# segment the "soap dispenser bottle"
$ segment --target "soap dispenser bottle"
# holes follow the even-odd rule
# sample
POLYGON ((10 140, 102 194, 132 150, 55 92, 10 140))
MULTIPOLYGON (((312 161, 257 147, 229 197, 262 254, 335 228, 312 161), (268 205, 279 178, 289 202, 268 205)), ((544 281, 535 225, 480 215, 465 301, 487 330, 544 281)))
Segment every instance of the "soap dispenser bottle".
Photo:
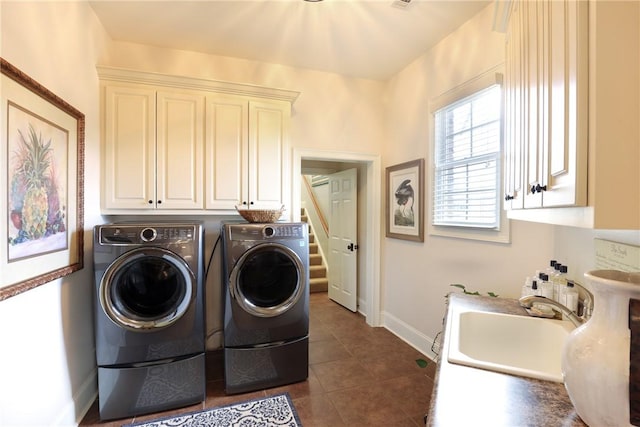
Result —
POLYGON ((521 297, 525 297, 528 296, 533 295, 532 282, 531 278, 530 277, 526 277, 525 282, 522 288, 521 293, 521 297))
POLYGON ((540 291, 537 284, 537 280, 533 280, 532 283, 531 287, 532 291, 532 295, 539 296, 541 295, 540 291))
POLYGON ((549 299, 553 299, 554 295, 554 289, 553 285, 548 279, 548 275, 544 273, 541 273, 540 278, 541 282, 539 286, 541 295, 542 296, 549 299))
POLYGON ((558 264, 557 260, 550 260, 549 265, 546 269, 545 272, 549 277, 551 277, 555 274, 556 270, 556 264, 558 264))
POLYGON ((564 302, 561 303, 572 311, 572 312, 577 313, 578 307, 578 300, 579 294, 575 287, 574 283, 572 281, 568 281, 566 286, 563 291, 564 298, 564 302))
POLYGON ((567 277, 568 267, 565 265, 561 265, 558 274, 554 278, 554 292, 557 292, 557 301, 564 305, 566 301, 566 293, 568 282, 567 277))
POLYGON ((562 303, 563 295, 564 288, 566 287, 567 281, 566 277, 567 267, 559 263, 556 263, 556 270, 554 274, 551 278, 552 283, 554 288, 554 299, 558 302, 562 303))

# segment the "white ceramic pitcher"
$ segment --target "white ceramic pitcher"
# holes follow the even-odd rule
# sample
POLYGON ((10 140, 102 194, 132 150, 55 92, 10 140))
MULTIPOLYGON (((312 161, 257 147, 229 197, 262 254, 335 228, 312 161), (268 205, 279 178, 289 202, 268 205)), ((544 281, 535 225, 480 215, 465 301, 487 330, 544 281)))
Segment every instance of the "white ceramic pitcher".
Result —
POLYGON ((594 309, 591 317, 586 323, 575 329, 565 343, 562 360, 562 370, 566 389, 578 414, 586 424, 592 427, 600 427, 611 426, 615 427, 630 426, 629 383, 630 349, 629 298, 640 299, 640 273, 629 273, 613 270, 597 270, 585 273, 585 277, 594 296, 594 309))

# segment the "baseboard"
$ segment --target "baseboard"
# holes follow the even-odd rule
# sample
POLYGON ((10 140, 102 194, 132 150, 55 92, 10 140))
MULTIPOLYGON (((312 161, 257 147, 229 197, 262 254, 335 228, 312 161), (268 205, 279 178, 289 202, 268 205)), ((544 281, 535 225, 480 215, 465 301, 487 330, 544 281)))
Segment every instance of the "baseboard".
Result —
POLYGON ((382 323, 384 327, 390 331, 417 350, 432 360, 436 360, 437 354, 431 351, 434 338, 426 335, 394 316, 384 311, 382 313, 382 323))
POLYGON ((358 299, 357 304, 357 312, 366 318, 367 308, 367 304, 366 300, 362 299, 358 299))
POLYGON ((97 369, 96 367, 81 385, 77 392, 73 396, 73 400, 68 403, 56 422, 52 425, 63 426, 78 426, 93 404, 96 399, 98 394, 97 381, 97 369), (75 419, 75 423, 70 421, 75 419))

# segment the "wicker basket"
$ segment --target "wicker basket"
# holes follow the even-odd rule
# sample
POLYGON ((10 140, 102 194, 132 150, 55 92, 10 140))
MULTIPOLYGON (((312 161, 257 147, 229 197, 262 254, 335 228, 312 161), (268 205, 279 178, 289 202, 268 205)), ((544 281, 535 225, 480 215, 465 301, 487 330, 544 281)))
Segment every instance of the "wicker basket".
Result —
POLYGON ((280 218, 284 211, 284 205, 279 209, 253 209, 245 207, 240 207, 236 206, 236 209, 241 216, 246 220, 251 223, 271 223, 275 222, 280 218))

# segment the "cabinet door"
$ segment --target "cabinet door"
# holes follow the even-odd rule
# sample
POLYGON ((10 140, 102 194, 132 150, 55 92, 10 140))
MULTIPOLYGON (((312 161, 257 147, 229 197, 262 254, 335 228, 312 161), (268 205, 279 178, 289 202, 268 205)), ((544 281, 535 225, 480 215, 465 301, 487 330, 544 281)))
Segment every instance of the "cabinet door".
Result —
POLYGON ((588 2, 572 0, 558 1, 547 1, 548 45, 547 55, 548 61, 548 81, 546 85, 548 130, 546 141, 541 141, 545 146, 546 153, 544 176, 547 189, 543 194, 543 207, 564 206, 586 206, 586 194, 587 164, 588 76, 587 48, 588 38, 588 2))
POLYGON ((525 40, 524 47, 524 81, 526 89, 525 122, 526 131, 523 139, 524 157, 525 187, 524 208, 542 207, 542 191, 538 186, 546 184, 546 134, 545 130, 547 109, 545 103, 546 66, 545 49, 546 30, 544 17, 545 1, 528 1, 522 3, 524 28, 523 35, 525 40))
POLYGON ((202 209, 204 205, 203 179, 204 163, 204 96, 196 93, 160 91, 157 95, 157 140, 156 145, 157 155, 156 176, 157 196, 155 202, 157 209, 202 209))
POLYGON ((505 149, 507 198, 513 197, 506 206, 512 209, 521 207, 528 208, 578 206, 586 206, 588 82, 587 74, 588 2, 571 0, 516 1, 509 21, 506 58, 507 90, 505 118, 508 122, 505 127, 507 139, 505 149), (523 185, 520 192, 517 188, 520 175, 523 185))
POLYGON ((233 210, 235 206, 248 198, 248 176, 247 172, 248 166, 248 100, 240 97, 230 97, 219 95, 207 95, 206 114, 206 179, 205 183, 206 193, 206 209, 233 210))
POLYGON ((524 103, 526 99, 525 92, 526 88, 524 76, 523 46, 525 41, 522 29, 523 9, 524 4, 515 1, 512 6, 511 15, 508 25, 506 39, 505 64, 505 82, 504 86, 505 100, 505 128, 504 137, 505 165, 504 169, 505 183, 505 199, 504 208, 509 209, 523 209, 525 191, 523 185, 524 180, 523 173, 523 146, 525 127, 525 112, 524 103))
POLYGON ((155 142, 156 138, 155 127, 155 91, 146 87, 126 86, 104 86, 104 138, 103 203, 105 209, 138 209, 153 208, 153 200, 155 200, 155 142))
POLYGON ((249 150, 248 164, 249 196, 247 202, 257 207, 273 207, 283 204, 289 207, 290 197, 284 190, 289 187, 288 144, 288 133, 290 114, 290 105, 285 102, 273 102, 249 101, 249 150))

